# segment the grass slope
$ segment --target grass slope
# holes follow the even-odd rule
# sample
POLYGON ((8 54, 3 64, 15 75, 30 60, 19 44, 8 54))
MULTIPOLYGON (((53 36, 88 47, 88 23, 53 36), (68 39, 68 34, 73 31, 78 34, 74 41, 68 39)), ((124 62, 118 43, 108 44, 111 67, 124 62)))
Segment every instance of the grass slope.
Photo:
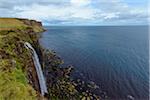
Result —
MULTIPOLYGON (((32 29, 32 32, 39 32, 42 30, 41 26, 35 25, 34 26, 25 24, 22 20, 14 18, 0 18, 0 100, 32 100, 37 98, 37 96, 36 92, 28 83, 26 68, 31 65, 30 64, 29 61, 31 61, 31 58, 28 51, 24 48, 24 46, 23 42, 26 41, 33 43, 33 41, 36 41, 37 39, 35 34, 30 34, 26 31, 30 29, 30 32, 32 29)), ((29 20, 26 21, 30 22, 29 20)))

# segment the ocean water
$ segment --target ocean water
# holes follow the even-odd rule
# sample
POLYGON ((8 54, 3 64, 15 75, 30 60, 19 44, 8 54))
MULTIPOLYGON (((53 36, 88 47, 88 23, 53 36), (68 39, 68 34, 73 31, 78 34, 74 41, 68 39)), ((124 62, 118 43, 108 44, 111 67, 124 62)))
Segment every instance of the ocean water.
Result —
POLYGON ((149 53, 148 30, 148 26, 46 26, 47 31, 42 34, 42 38, 40 40, 41 45, 46 48, 51 50, 55 50, 59 56, 63 59, 65 63, 64 65, 73 65, 75 68, 77 74, 73 75, 73 77, 78 78, 82 78, 87 81, 94 81, 102 90, 106 92, 107 96, 111 99, 118 100, 125 100, 129 99, 142 100, 148 100, 149 92, 149 53))

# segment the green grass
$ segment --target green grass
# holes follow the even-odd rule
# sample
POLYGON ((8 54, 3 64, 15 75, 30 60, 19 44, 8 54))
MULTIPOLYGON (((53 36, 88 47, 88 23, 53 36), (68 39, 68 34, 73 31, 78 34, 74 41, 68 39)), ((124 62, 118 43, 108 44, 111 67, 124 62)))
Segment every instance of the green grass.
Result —
POLYGON ((32 26, 27 25, 22 21, 18 19, 12 18, 0 18, 0 100, 37 100, 37 96, 36 92, 28 83, 26 68, 28 66, 30 66, 30 63, 28 63, 29 59, 31 59, 29 53, 24 46, 24 42, 30 42, 31 44, 38 39, 37 34, 31 34, 28 32, 26 31, 29 29, 34 31, 32 32, 39 32, 43 30, 41 27, 36 25, 32 26))
POLYGON ((30 85, 29 85, 25 82, 26 83, 22 82, 25 80, 20 78, 22 78, 23 75, 23 77, 25 76, 21 73, 17 73, 20 71, 16 69, 15 71, 12 71, 12 73, 6 72, 5 73, 3 72, 0 73, 0 100, 33 100, 33 99, 35 100, 36 98, 36 93, 30 85))
POLYGON ((26 25, 21 21, 17 19, 13 18, 0 18, 0 30, 5 30, 16 29, 20 29, 28 27, 26 26, 28 25, 26 25))
POLYGON ((25 20, 17 18, 0 18, 0 31, 5 30, 17 30, 15 29, 26 30, 28 28, 33 29, 34 32, 42 32, 44 30, 42 26, 39 26, 39 25, 35 23, 31 25, 29 24, 31 24, 31 20, 26 20, 28 19, 25 20))

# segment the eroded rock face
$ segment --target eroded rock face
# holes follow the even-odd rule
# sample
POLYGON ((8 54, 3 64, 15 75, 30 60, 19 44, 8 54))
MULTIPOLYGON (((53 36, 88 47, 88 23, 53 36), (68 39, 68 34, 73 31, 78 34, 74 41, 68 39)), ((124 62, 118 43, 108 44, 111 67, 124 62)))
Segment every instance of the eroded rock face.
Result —
POLYGON ((32 29, 35 30, 38 32, 46 31, 45 30, 42 26, 42 22, 33 20, 25 19, 18 19, 24 22, 24 24, 35 28, 32 29))
POLYGON ((31 26, 35 25, 40 26, 42 27, 42 23, 39 21, 32 20, 26 19, 18 19, 24 22, 24 24, 31 26))

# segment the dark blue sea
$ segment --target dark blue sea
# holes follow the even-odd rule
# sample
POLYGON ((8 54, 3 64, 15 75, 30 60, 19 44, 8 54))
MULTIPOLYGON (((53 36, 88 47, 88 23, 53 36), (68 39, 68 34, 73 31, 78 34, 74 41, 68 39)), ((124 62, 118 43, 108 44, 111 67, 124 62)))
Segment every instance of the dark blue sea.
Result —
POLYGON ((46 48, 52 50, 56 51, 59 56, 63 59, 65 63, 64 65, 73 65, 75 69, 75 73, 79 73, 72 77, 78 78, 82 78, 87 81, 92 81, 96 83, 103 91, 105 91, 110 100, 114 99, 115 100, 129 100, 127 99, 134 100, 148 100, 149 92, 149 55, 148 26, 46 26, 47 31, 42 34, 42 38, 40 40, 41 45, 46 48))

